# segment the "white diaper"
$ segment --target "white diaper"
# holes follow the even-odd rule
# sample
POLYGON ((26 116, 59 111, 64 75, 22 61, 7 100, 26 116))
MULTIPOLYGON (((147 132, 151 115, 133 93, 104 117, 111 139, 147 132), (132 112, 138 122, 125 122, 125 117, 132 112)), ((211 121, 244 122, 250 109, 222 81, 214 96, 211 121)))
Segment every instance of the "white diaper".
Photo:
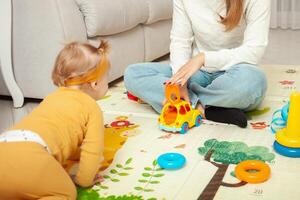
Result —
POLYGON ((37 134, 31 131, 25 130, 10 130, 12 131, 7 131, 3 133, 0 134, 0 142, 33 142, 37 143, 41 145, 51 154, 51 152, 49 148, 43 139, 37 134))

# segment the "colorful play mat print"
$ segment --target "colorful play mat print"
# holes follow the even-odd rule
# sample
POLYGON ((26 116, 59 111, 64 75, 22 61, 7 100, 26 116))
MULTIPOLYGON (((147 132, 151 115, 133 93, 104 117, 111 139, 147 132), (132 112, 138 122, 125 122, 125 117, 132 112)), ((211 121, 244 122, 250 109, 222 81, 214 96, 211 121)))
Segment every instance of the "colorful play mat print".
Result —
MULTIPOLYGON (((105 159, 99 173, 103 178, 102 182, 90 188, 78 188, 78 200, 85 200, 192 200, 196 199, 203 200, 215 199, 220 200, 266 200, 299 199, 300 195, 299 185, 300 175, 300 159, 295 159, 282 156, 275 152, 272 145, 275 139, 270 127, 273 113, 288 103, 290 92, 300 89, 300 67, 294 66, 265 66, 261 68, 267 73, 269 87, 264 102, 256 109, 247 113, 249 119, 247 128, 243 129, 230 125, 216 123, 204 120, 203 124, 190 130, 184 135, 165 132, 158 128, 158 114, 147 104, 129 100, 123 82, 116 83, 110 89, 106 97, 98 102, 104 113, 105 125, 105 159), (271 170, 270 178, 265 182, 257 184, 251 184, 240 180, 234 175, 235 167, 241 162, 246 160, 258 160, 267 164, 271 170), (167 170, 159 167, 157 159, 160 155, 169 152, 179 153, 185 156, 186 162, 183 168, 176 170, 167 170)), ((76 171, 76 163, 69 166, 71 171, 76 171)))

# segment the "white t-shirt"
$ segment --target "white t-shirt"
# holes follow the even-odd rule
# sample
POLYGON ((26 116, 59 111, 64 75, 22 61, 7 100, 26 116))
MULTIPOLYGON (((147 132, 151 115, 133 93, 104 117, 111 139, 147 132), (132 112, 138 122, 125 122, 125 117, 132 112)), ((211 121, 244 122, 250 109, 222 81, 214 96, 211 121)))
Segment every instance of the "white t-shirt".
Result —
POLYGON ((244 13, 239 25, 230 31, 225 32, 225 26, 220 23, 220 16, 226 17, 226 7, 225 0, 173 0, 174 4, 173 13, 173 24, 171 32, 170 58, 173 74, 177 72, 180 68, 194 56, 202 52, 205 54, 205 66, 201 69, 211 72, 229 69, 232 66, 239 63, 244 63, 257 64, 263 54, 268 43, 268 38, 270 19, 271 0, 244 0, 244 13))

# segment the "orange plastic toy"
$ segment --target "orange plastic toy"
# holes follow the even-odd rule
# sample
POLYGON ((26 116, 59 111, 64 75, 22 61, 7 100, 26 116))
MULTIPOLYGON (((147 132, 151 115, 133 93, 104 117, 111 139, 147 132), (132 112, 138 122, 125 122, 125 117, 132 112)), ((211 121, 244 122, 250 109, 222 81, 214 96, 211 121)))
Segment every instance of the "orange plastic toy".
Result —
POLYGON ((257 160, 247 160, 242 162, 241 162, 236 166, 235 170, 235 174, 238 179, 249 183, 260 183, 264 182, 269 179, 271 171, 270 167, 265 163, 261 161, 257 160), (248 171, 253 170, 258 171, 256 172, 250 172, 248 171))
POLYGON ((202 119, 201 113, 198 109, 193 109, 189 103, 185 101, 180 98, 180 94, 178 86, 173 84, 171 85, 167 85, 165 94, 167 102, 164 106, 162 110, 162 112, 159 118, 159 126, 161 130, 163 130, 171 132, 179 132, 182 134, 187 133, 188 129, 194 126, 200 126, 202 119))

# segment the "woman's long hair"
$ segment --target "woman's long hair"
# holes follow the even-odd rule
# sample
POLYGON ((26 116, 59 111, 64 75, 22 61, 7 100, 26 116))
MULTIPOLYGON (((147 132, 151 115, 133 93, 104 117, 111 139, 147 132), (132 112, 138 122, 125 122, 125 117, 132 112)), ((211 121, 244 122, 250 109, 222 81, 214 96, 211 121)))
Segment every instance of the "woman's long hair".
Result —
POLYGON ((224 26, 225 24, 225 29, 226 31, 230 31, 236 27, 239 23, 242 17, 243 13, 243 0, 224 0, 226 1, 226 5, 227 11, 226 17, 221 17, 221 22, 224 26))

